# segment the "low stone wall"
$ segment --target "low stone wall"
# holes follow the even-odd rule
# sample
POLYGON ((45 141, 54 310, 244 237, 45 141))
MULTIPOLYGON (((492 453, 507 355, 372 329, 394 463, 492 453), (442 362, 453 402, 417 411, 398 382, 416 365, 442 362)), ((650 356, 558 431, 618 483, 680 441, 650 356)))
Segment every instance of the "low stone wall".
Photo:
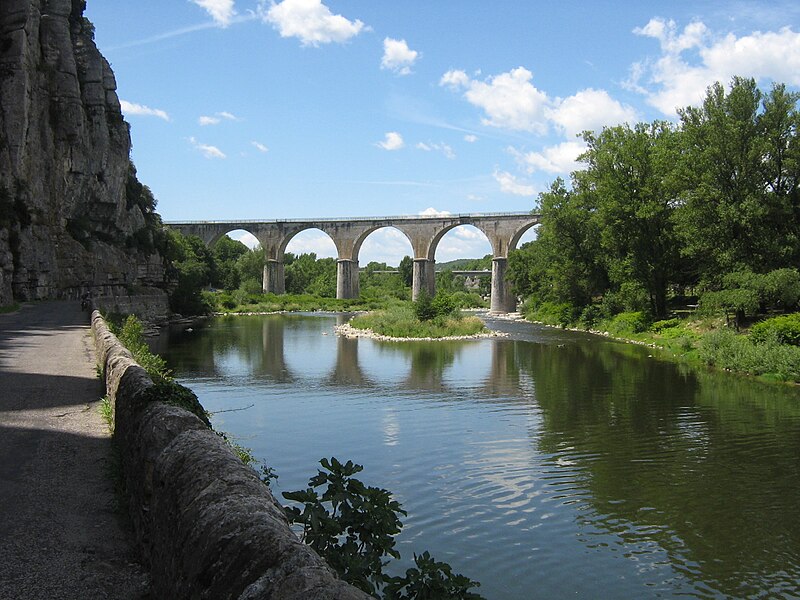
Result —
POLYGON ((371 597, 338 579, 324 561, 291 532, 282 508, 252 468, 244 465, 225 442, 190 412, 161 402, 141 402, 142 392, 154 384, 112 333, 98 311, 92 312, 92 326, 98 363, 103 369, 108 397, 114 407, 115 434, 122 458, 123 471, 137 543, 146 563, 150 565, 154 598, 168 598, 308 600, 364 600, 371 597))

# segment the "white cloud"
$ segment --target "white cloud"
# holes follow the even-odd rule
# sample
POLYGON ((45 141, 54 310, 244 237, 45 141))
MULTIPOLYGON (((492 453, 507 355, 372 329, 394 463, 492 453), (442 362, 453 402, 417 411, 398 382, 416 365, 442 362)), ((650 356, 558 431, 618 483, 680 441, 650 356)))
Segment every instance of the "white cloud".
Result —
POLYGON ((448 211, 440 211, 432 207, 429 207, 418 213, 421 216, 436 216, 440 217, 444 216, 448 216, 452 214, 448 211))
POLYGON ((335 244, 329 235, 318 229, 309 229, 300 232, 291 239, 286 248, 286 252, 290 252, 296 255, 307 253, 315 253, 318 258, 338 258, 338 253, 335 244))
POLYGON ((215 159, 213 158, 224 159, 227 157, 220 149, 212 145, 204 144, 197 141, 195 137, 190 137, 189 141, 194 148, 198 150, 208 159, 215 159))
POLYGON ((754 78, 759 81, 768 80, 779 81, 795 86, 800 85, 800 34, 787 27, 776 31, 756 32, 738 37, 731 33, 718 37, 701 22, 692 22, 679 32, 675 21, 653 18, 643 27, 634 29, 635 34, 655 39, 660 43, 661 56, 656 59, 637 62, 632 65, 627 87, 645 95, 648 102, 666 115, 676 115, 676 109, 700 103, 704 98, 707 87, 716 81, 726 84, 736 75, 754 78))
POLYGON ((373 261, 397 266, 404 256, 413 256, 413 250, 409 239, 397 229, 392 227, 385 227, 372 232, 364 241, 359 252, 359 266, 364 266, 373 261))
POLYGON ((230 112, 223 111, 217 113, 213 116, 208 116, 204 115, 199 117, 198 121, 199 125, 203 126, 214 125, 219 124, 223 119, 236 121, 239 119, 230 112))
POLYGON ((394 71, 401 75, 408 75, 412 72, 411 68, 420 56, 418 52, 410 49, 405 40, 398 40, 387 37, 383 40, 384 52, 381 63, 381 69, 386 69, 394 71))
POLYGON ((557 101, 554 107, 547 110, 547 117, 558 125, 568 137, 573 137, 585 130, 594 131, 600 130, 604 126, 611 126, 626 122, 634 123, 639 120, 636 111, 631 106, 622 104, 614 99, 604 90, 599 90, 588 88, 577 93, 563 100, 557 101))
POLYGON ((568 141, 557 145, 544 148, 542 152, 534 152, 522 153, 513 148, 509 148, 509 152, 516 157, 518 161, 528 173, 540 171, 556 174, 567 174, 581 168, 581 163, 577 162, 577 157, 586 150, 586 144, 576 141, 568 141))
POLYGON ((326 5, 322 4, 321 0, 284 0, 277 4, 273 1, 260 0, 258 12, 264 22, 269 23, 280 32, 281 37, 297 37, 304 46, 314 46, 334 42, 342 43, 359 34, 365 27, 364 23, 359 20, 351 21, 340 15, 334 15, 326 5))
POLYGON ((512 130, 526 131, 544 134, 547 130, 547 120, 546 111, 550 104, 547 94, 539 90, 531 83, 532 73, 523 67, 519 67, 508 72, 489 77, 485 82, 469 78, 464 71, 450 70, 441 77, 440 84, 456 89, 464 89, 464 97, 472 104, 482 109, 487 116, 481 120, 486 125, 512 130))
POLYGON ((495 171, 493 175, 496 181, 500 184, 500 188, 502 192, 515 195, 526 196, 533 196, 536 192, 533 186, 520 183, 513 174, 506 172, 495 171))
POLYGON ((252 250, 260 246, 258 239, 253 235, 248 232, 241 230, 236 230, 227 234, 228 237, 234 240, 242 243, 252 250))
POLYGON ((269 151, 268 147, 261 143, 257 141, 252 141, 251 144, 253 146, 258 150, 263 153, 267 153, 269 151))
POLYGON ((452 148, 448 145, 444 143, 437 143, 427 144, 422 142, 416 143, 416 148, 427 152, 436 151, 441 152, 446 158, 455 160, 456 156, 452 148))
POLYGON ((466 134, 463 139, 467 142, 469 143, 473 143, 477 141, 478 139, 479 138, 475 135, 471 134, 466 134))
POLYGON ((236 13, 234 6, 234 0, 190 0, 190 1, 206 10, 215 22, 222 27, 227 27, 231 22, 236 13))
POLYGON ((385 141, 377 142, 376 145, 388 151, 393 151, 398 150, 404 147, 404 141, 401 134, 397 132, 387 132, 385 135, 385 141))
POLYGON ((170 121, 169 115, 164 111, 160 109, 156 109, 143 105, 129 102, 125 100, 120 100, 121 109, 126 116, 154 116, 162 119, 166 121, 170 121))

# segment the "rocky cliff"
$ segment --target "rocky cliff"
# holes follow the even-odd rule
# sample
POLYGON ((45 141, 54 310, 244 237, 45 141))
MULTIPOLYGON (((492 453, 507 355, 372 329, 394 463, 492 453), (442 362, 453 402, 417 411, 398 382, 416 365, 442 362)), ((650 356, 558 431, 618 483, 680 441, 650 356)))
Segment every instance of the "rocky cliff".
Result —
POLYGON ((139 183, 129 156, 131 145, 129 127, 122 117, 113 71, 93 42, 93 26, 83 15, 85 0, 0 0, 0 306, 16 300, 74 297, 89 287, 106 294, 141 285, 161 285, 164 272, 152 238, 159 226, 151 193, 139 183))

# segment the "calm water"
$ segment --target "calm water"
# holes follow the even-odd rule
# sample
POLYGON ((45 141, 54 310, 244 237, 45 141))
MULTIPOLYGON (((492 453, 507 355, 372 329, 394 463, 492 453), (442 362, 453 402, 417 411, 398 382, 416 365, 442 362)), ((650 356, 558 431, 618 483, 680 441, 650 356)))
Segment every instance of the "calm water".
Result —
POLYGON ((479 591, 489 599, 614 598, 800 598, 800 390, 768 386, 721 374, 701 372, 650 357, 652 350, 520 323, 493 323, 511 334, 509 338, 482 341, 396 344, 337 338, 332 332, 337 316, 220 317, 195 327, 193 332, 173 332, 156 342, 180 381, 193 389, 209 411, 218 411, 212 422, 273 466, 281 477, 273 485, 274 493, 304 488, 320 458, 334 456, 363 464, 362 481, 392 490, 408 513, 399 544, 402 570, 424 549, 482 584, 479 591))

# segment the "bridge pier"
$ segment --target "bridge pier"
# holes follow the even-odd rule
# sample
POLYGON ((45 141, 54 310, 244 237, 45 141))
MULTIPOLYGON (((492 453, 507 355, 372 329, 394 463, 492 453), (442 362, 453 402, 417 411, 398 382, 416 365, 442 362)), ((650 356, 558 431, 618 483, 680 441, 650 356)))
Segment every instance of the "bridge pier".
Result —
POLYGON ((268 258, 265 263, 263 274, 263 281, 262 288, 265 293, 272 293, 278 295, 285 293, 285 285, 284 262, 268 258))
POLYGON ((502 314, 516 311, 516 298, 511 292, 511 288, 509 284, 506 280, 507 262, 507 257, 496 257, 492 259, 492 269, 491 290, 490 313, 495 314, 502 314))
POLYGON ((423 290, 432 298, 435 294, 435 261, 424 258, 413 258, 413 265, 412 292, 412 300, 416 301, 423 290))
POLYGON ((336 298, 341 299, 358 298, 360 290, 359 283, 359 272, 358 261, 341 258, 337 260, 337 281, 336 298))

